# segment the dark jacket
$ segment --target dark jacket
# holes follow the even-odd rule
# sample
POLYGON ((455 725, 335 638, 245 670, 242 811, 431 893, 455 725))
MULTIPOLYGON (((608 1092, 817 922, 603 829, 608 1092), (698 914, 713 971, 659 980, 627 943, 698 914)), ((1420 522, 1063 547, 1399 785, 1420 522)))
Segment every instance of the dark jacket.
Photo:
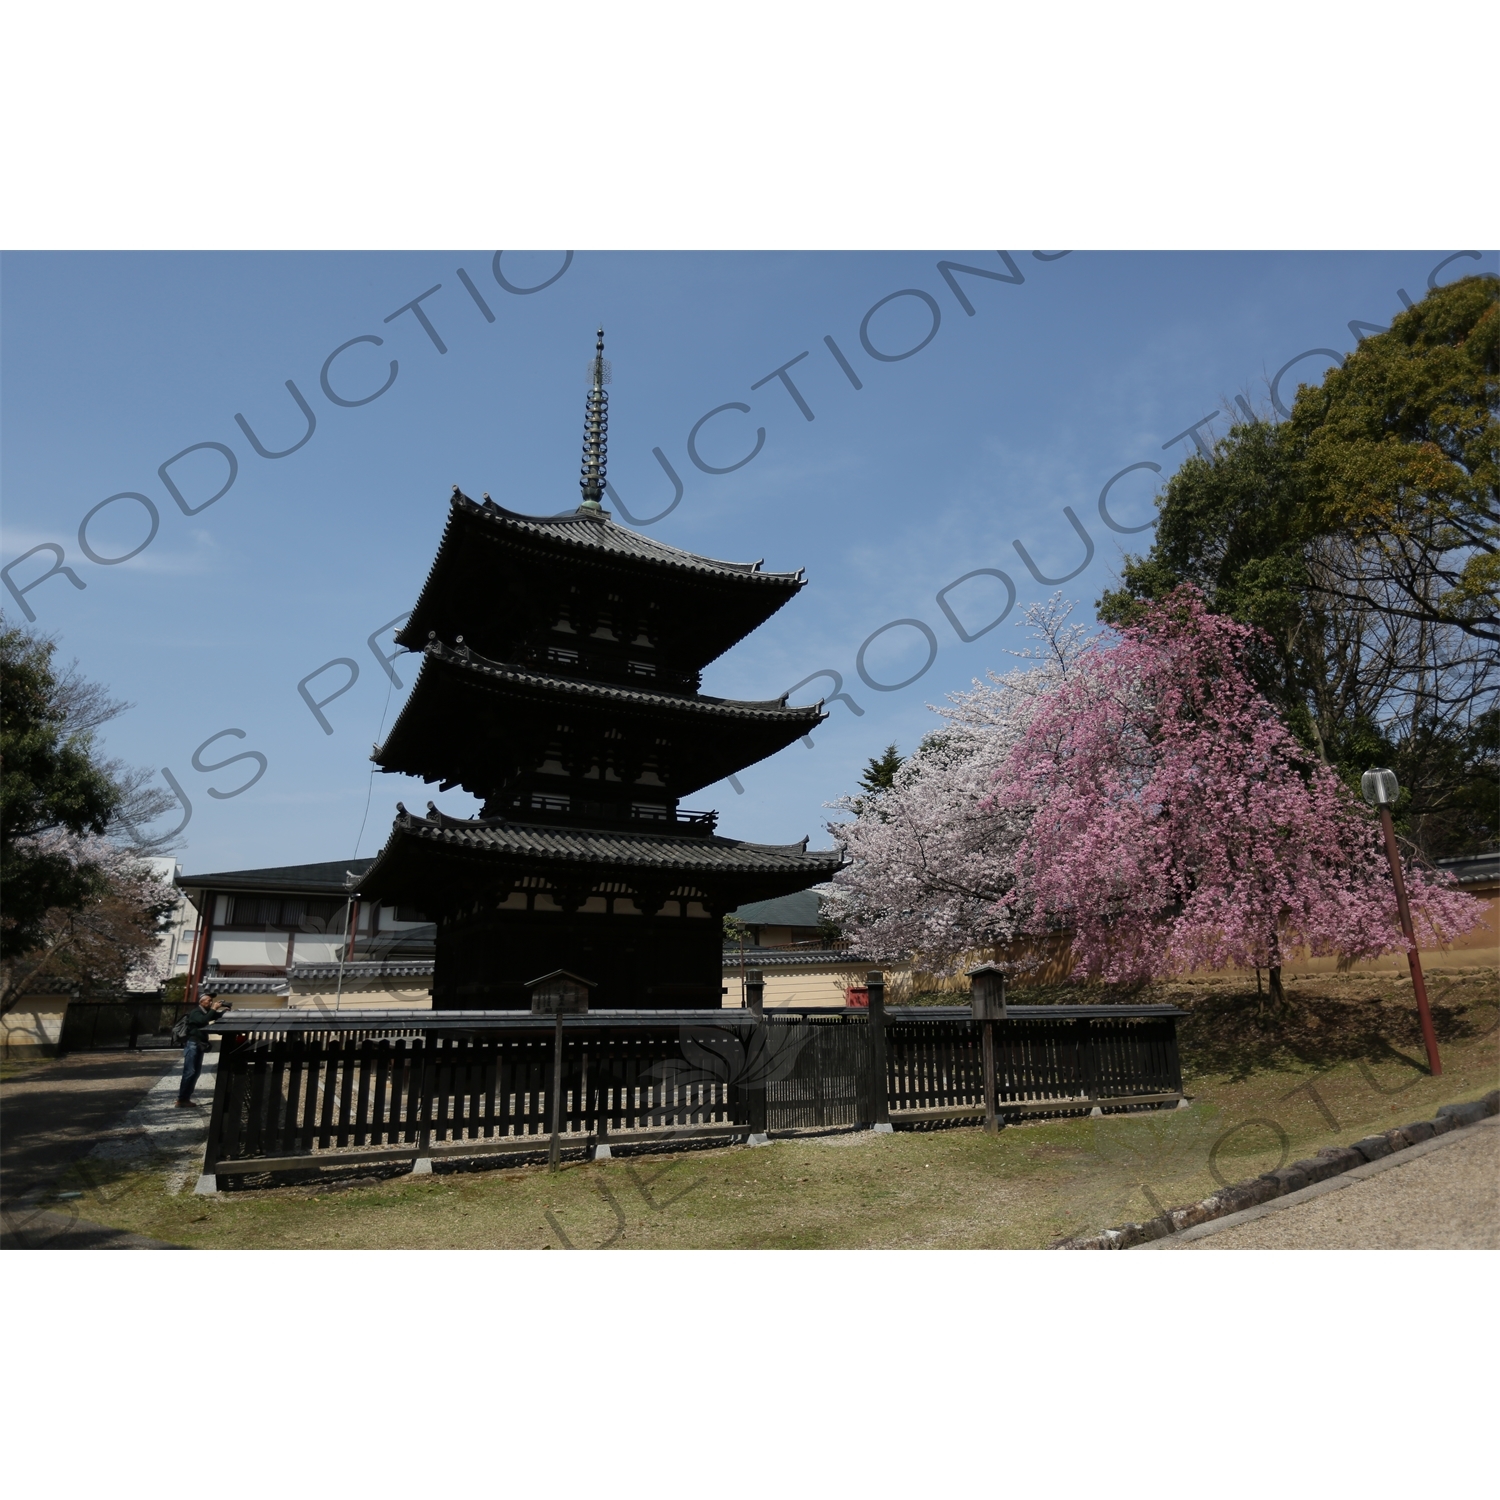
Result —
POLYGON ((206 1010, 201 1005, 194 1006, 185 1019, 186 1042, 196 1041, 207 1044, 209 1028, 218 1022, 220 1015, 218 1010, 206 1010))

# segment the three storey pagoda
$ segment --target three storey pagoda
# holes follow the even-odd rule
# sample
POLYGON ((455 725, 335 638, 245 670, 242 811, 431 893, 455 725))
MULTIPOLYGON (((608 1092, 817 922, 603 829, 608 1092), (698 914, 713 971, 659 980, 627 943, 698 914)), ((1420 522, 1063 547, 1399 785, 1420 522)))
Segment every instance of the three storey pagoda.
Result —
POLYGON ((532 517, 454 492, 437 557, 398 643, 424 656, 413 692, 374 760, 383 769, 466 790, 483 801, 478 817, 410 814, 401 804, 387 844, 359 886, 361 897, 418 906, 438 924, 433 1003, 438 1010, 527 1007, 527 982, 561 968, 592 982, 591 1008, 699 1008, 721 1004, 722 915, 739 905, 804 889, 838 869, 839 852, 742 842, 717 835, 715 813, 684 811, 679 801, 784 748, 826 718, 822 707, 726 700, 700 693, 701 670, 779 610, 804 586, 803 576, 689 554, 617 524, 605 508, 608 369, 600 330, 586 405, 581 505, 565 514, 532 517))

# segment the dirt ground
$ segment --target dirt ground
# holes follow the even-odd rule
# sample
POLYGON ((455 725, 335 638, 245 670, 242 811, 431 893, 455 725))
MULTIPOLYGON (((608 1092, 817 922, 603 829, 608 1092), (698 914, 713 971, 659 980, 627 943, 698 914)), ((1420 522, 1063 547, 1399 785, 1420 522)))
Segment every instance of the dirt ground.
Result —
POLYGON ((53 1181, 70 1165, 82 1159, 167 1071, 181 1068, 181 1053, 174 1049, 85 1052, 6 1069, 10 1076, 0 1083, 0 1208, 53 1181))

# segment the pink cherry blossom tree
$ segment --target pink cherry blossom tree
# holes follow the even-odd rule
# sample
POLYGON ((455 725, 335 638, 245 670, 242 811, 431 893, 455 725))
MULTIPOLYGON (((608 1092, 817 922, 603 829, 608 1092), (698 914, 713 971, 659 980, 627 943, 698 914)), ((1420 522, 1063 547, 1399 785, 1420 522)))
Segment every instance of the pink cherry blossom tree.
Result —
MULTIPOLYGON (((1093 643, 1033 711, 996 776, 991 797, 981 806, 1022 820, 1012 860, 1013 885, 1001 901, 1018 933, 1070 931, 1078 974, 1127 985, 1200 968, 1261 967, 1269 971, 1272 1004, 1285 1000, 1279 974, 1286 954, 1296 948, 1353 960, 1406 949, 1378 824, 1328 767, 1304 751, 1254 686, 1245 663, 1255 632, 1207 609, 1199 592, 1183 585, 1132 627, 1093 643)), ((1441 943, 1478 924, 1481 905, 1427 870, 1409 864, 1406 879, 1420 946, 1441 943)))
POLYGON ((824 909, 865 956, 880 961, 914 958, 929 972, 953 972, 968 951, 1008 939, 1015 931, 1015 914, 1001 900, 1011 888, 1013 855, 1030 818, 1028 812, 989 805, 996 774, 1020 739, 1038 702, 1064 681, 1083 650, 1086 630, 1067 621, 1072 606, 1058 597, 1030 608, 1021 623, 1029 626, 1035 645, 1014 654, 1030 664, 1005 674, 991 673, 966 692, 950 694, 947 706, 928 706, 946 721, 899 767, 890 790, 845 798, 829 805, 851 815, 851 820, 828 825, 850 863, 837 875, 824 909))

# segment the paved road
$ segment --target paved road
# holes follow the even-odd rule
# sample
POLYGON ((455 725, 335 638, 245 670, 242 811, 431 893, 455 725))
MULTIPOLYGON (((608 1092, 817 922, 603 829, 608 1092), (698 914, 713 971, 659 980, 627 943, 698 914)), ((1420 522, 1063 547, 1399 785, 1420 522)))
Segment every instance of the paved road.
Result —
POLYGON ((181 1053, 176 1048, 133 1051, 79 1053, 48 1062, 0 1086, 0 1206, 10 1206, 30 1192, 52 1183, 66 1168, 86 1156, 134 1108, 168 1071, 181 1068, 181 1053))
POLYGON ((1434 1148, 1407 1161, 1389 1157, 1389 1169, 1329 1192, 1265 1212, 1216 1233, 1184 1243, 1156 1242, 1164 1247, 1185 1250, 1274 1249, 1467 1249, 1500 1248, 1500 1129, 1494 1119, 1487 1124, 1431 1143, 1434 1148))

